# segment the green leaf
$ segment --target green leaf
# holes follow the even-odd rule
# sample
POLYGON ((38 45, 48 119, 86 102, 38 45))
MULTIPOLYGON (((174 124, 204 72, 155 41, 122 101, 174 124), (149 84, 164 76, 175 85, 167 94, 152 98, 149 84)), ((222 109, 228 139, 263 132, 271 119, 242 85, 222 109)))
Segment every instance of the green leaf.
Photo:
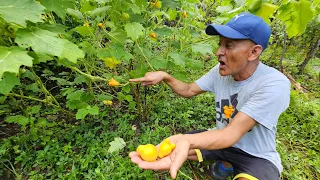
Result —
POLYGON ((71 8, 67 8, 67 13, 73 17, 73 18, 78 19, 83 19, 84 17, 80 11, 78 10, 73 9, 71 8))
POLYGON ((73 29, 71 29, 77 32, 82 36, 89 36, 93 34, 94 30, 92 27, 82 26, 77 26, 77 27, 73 29))
POLYGON ((213 54, 212 49, 212 48, 209 44, 197 43, 198 44, 193 44, 192 47, 192 52, 196 53, 198 52, 202 54, 208 54, 206 53, 211 54, 213 54))
POLYGON ((164 26, 166 27, 163 27, 155 29, 156 34, 160 36, 171 36, 173 32, 172 29, 168 28, 170 27, 164 26))
POLYGON ((92 106, 86 106, 88 107, 79 109, 77 113, 76 114, 76 119, 84 119, 87 114, 96 115, 100 114, 99 113, 99 108, 96 106, 90 107, 92 106))
POLYGON ((106 15, 108 11, 111 7, 112 6, 103 6, 105 7, 96 8, 96 9, 92 11, 91 16, 92 17, 94 17, 103 14, 101 15, 106 15))
POLYGON ((47 8, 47 10, 55 12, 55 14, 64 19, 66 18, 66 9, 69 8, 74 8, 74 0, 40 0, 41 4, 47 8))
POLYGON ((80 109, 85 108, 89 105, 87 103, 79 101, 80 100, 74 100, 76 101, 69 100, 68 102, 67 100, 66 107, 67 107, 72 110, 76 109, 80 109))
POLYGON ((67 34, 66 31, 68 28, 68 27, 61 24, 41 24, 39 25, 38 26, 38 27, 44 30, 47 30, 57 34, 67 34))
POLYGON ((150 64, 157 70, 161 69, 165 69, 167 68, 168 60, 163 58, 164 57, 158 56, 155 57, 151 59, 150 60, 150 64))
POLYGON ((45 30, 38 28, 32 28, 30 29, 19 29, 17 32, 17 36, 15 40, 16 43, 20 46, 25 48, 32 47, 33 50, 38 54, 45 54, 54 56, 58 56, 60 58, 66 58, 70 61, 74 63, 76 63, 78 58, 84 58, 84 54, 82 50, 79 49, 76 45, 71 42, 67 40, 58 38, 58 34, 45 30))
POLYGON ((127 3, 128 7, 131 9, 134 14, 141 14, 140 8, 135 4, 129 3, 127 3))
POLYGON ((312 4, 309 2, 304 0, 298 2, 290 1, 290 3, 282 5, 279 9, 279 13, 277 17, 279 19, 285 23, 286 25, 286 30, 288 33, 288 37, 290 38, 294 36, 301 35, 305 30, 308 23, 312 20, 313 14, 313 13, 310 6, 312 4))
POLYGON ((127 38, 127 34, 124 30, 118 29, 113 29, 107 34, 110 39, 114 42, 124 44, 124 42, 125 42, 127 38))
POLYGON ((126 100, 129 102, 133 101, 133 99, 132 95, 126 95, 125 97, 125 101, 126 100))
POLYGON ((35 23, 44 21, 41 18, 41 14, 44 14, 44 11, 45 7, 32 0, 1 0, 0 7, 0 14, 2 15, 3 19, 9 23, 15 23, 24 27, 26 27, 26 22, 27 20, 35 23))
POLYGON ((25 88, 26 90, 34 92, 40 92, 41 90, 38 85, 38 83, 34 83, 27 85, 25 88))
POLYGON ((28 118, 24 116, 18 115, 16 116, 11 116, 5 120, 6 122, 10 123, 14 123, 19 124, 23 126, 26 126, 29 122, 29 118, 28 118))
POLYGON ((6 95, 13 89, 15 85, 20 85, 20 81, 19 78, 17 78, 15 74, 7 72, 3 74, 5 75, 4 76, 2 80, 0 80, 0 94, 4 94, 6 95))
POLYGON ((251 12, 254 14, 258 16, 259 16, 264 19, 264 21, 268 24, 270 24, 270 20, 269 19, 273 14, 279 7, 275 5, 267 3, 263 3, 261 7, 257 10, 255 12, 251 12))
POLYGON ((107 100, 111 100, 114 98, 110 95, 108 95, 100 94, 100 96, 99 94, 97 98, 101 101, 107 100))
POLYGON ((84 41, 80 43, 79 46, 86 54, 92 56, 96 54, 96 50, 92 45, 92 44, 86 41, 84 41))
POLYGON ((32 57, 28 56, 28 52, 23 50, 18 47, 6 47, 0 46, 0 80, 2 77, 4 72, 11 72, 17 74, 19 71, 20 66, 23 65, 27 66, 32 67, 32 57))
POLYGON ((83 4, 81 8, 81 12, 85 12, 94 10, 95 8, 96 10, 96 3, 95 3, 90 0, 88 1, 87 1, 83 4))
POLYGON ((38 64, 42 62, 46 62, 54 59, 52 58, 54 57, 44 54, 37 54, 33 51, 29 51, 31 52, 27 52, 29 53, 27 54, 33 58, 33 64, 38 64))
POLYGON ((204 63, 202 61, 190 59, 186 59, 186 67, 193 70, 199 70, 203 68, 204 67, 204 63))
MULTIPOLYGON (((3 104, 7 97, 8 96, 0 96, 0 104, 3 104)), ((1 109, 0 111, 0 116, 1 114, 1 109)))
POLYGON ((232 10, 234 8, 230 5, 228 6, 218 6, 216 9, 217 12, 220 13, 224 13, 232 10))
POLYGON ((181 54, 175 52, 175 53, 173 52, 168 55, 175 61, 173 61, 175 65, 178 65, 184 67, 185 65, 184 59, 185 57, 181 54))
POLYGON ((113 139, 115 140, 109 143, 110 145, 109 149, 108 150, 109 153, 111 153, 122 150, 126 145, 125 141, 121 138, 119 137, 117 137, 113 139))
POLYGON ((141 24, 134 22, 133 23, 129 23, 125 25, 125 29, 127 33, 127 36, 131 38, 134 41, 138 39, 139 37, 140 36, 144 34, 144 28, 141 24))
POLYGON ((169 8, 174 9, 179 8, 181 7, 181 3, 179 1, 175 0, 162 0, 162 7, 165 8, 169 8))
POLYGON ((37 106, 33 106, 31 109, 31 112, 29 113, 34 114, 40 113, 39 112, 42 106, 38 105, 37 106))
POLYGON ((81 95, 85 92, 82 90, 77 90, 69 94, 68 95, 66 98, 66 99, 71 100, 80 100, 81 95))

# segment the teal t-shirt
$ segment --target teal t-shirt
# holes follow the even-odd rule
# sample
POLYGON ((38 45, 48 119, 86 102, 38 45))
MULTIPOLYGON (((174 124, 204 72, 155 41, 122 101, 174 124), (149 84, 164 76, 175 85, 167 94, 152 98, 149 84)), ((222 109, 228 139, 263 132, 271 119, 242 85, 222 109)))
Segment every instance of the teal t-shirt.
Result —
POLYGON ((290 97, 290 82, 287 77, 277 70, 266 65, 260 62, 256 70, 252 76, 243 81, 235 81, 232 76, 221 76, 219 73, 219 64, 214 67, 205 75, 196 81, 196 84, 204 91, 209 91, 215 93, 216 111, 216 126, 218 129, 222 129, 227 126, 234 116, 240 111, 246 114, 259 123, 245 134, 233 147, 239 148, 244 151, 256 157, 267 159, 276 165, 280 172, 282 172, 282 167, 280 157, 276 149, 276 128, 279 116, 286 110, 289 105, 290 97), (223 109, 224 106, 228 106, 230 105, 234 106, 234 110, 230 118, 226 118, 223 109))

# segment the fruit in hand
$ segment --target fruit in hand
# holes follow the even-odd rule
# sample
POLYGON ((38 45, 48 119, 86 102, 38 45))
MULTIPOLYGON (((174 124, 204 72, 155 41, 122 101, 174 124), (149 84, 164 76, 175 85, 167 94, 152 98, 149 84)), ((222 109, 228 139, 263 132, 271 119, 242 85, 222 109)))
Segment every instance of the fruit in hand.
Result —
POLYGON ((176 145, 174 143, 170 143, 170 139, 168 138, 166 139, 160 144, 159 151, 159 157, 162 158, 168 155, 172 152, 176 145))
POLYGON ((139 145, 136 150, 140 156, 144 161, 152 162, 156 160, 158 156, 158 151, 156 147, 157 146, 155 146, 151 144, 147 144, 145 145, 139 145))

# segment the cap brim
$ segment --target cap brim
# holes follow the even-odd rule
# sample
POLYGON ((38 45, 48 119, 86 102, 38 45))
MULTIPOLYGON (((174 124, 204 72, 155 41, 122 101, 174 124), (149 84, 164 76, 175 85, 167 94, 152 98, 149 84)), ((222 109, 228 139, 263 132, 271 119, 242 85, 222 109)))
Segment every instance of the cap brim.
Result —
POLYGON ((205 30, 206 34, 211 35, 219 35, 232 39, 248 39, 250 38, 246 36, 232 28, 228 26, 224 25, 216 25, 210 24, 210 26, 209 24, 205 30))

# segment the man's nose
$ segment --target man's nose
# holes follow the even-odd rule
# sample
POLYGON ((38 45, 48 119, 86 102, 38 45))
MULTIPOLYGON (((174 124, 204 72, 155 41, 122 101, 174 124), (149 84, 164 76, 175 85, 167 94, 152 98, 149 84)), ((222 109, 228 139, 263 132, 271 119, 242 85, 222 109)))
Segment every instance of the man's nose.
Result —
POLYGON ((225 54, 225 51, 223 47, 221 46, 219 46, 218 50, 216 52, 216 56, 220 56, 225 54))

